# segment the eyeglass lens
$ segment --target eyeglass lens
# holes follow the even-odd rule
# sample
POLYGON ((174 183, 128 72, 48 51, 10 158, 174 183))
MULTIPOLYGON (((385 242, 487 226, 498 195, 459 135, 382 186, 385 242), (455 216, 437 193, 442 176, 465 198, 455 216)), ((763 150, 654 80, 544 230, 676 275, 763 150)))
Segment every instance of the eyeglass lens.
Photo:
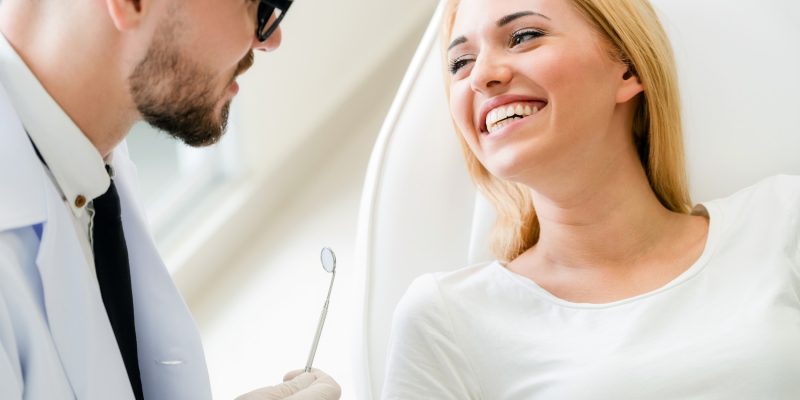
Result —
POLYGON ((261 1, 258 8, 258 23, 256 35, 260 41, 264 41, 275 31, 283 16, 284 11, 271 5, 264 1, 261 1), (270 20, 273 15, 275 17, 270 20))

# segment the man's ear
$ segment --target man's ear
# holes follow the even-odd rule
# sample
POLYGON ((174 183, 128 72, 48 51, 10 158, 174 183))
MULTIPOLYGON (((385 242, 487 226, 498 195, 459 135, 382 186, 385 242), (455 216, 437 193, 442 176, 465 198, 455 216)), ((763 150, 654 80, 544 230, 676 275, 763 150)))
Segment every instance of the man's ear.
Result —
POLYGON ((109 15, 115 27, 120 31, 126 31, 135 28, 140 25, 144 17, 146 8, 151 7, 151 0, 105 0, 109 15))
POLYGON ((624 103, 630 100, 643 91, 643 86, 640 81, 637 73, 632 65, 627 65, 627 68, 621 76, 621 82, 617 94, 617 103, 624 103))

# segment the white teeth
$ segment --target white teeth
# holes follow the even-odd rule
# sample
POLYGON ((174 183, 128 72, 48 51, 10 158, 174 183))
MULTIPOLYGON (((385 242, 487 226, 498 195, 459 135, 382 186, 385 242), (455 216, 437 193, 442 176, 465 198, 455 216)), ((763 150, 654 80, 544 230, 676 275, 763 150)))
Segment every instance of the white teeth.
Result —
POLYGON ((489 127, 489 133, 492 133, 496 131, 517 120, 522 119, 521 117, 512 117, 503 120, 489 127))
POLYGON ((522 103, 516 103, 511 105, 503 106, 494 109, 489 112, 486 117, 486 126, 489 133, 495 132, 506 125, 514 121, 537 113, 539 109, 536 105, 532 106, 530 104, 522 103))

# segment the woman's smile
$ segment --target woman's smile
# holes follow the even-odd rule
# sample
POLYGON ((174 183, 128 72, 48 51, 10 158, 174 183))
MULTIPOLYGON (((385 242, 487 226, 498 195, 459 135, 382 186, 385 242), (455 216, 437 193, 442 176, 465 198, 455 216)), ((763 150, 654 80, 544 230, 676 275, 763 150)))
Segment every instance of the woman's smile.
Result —
MULTIPOLYGON (((539 114, 545 109, 539 109, 539 105, 524 105, 518 104, 506 107, 495 112, 494 117, 490 116, 487 122, 488 130, 481 132, 480 140, 496 140, 508 136, 513 132, 524 126, 539 120, 539 114), (492 124, 488 122, 492 118, 502 118, 492 124), (511 110, 514 114, 507 115, 511 110)), ((530 131, 529 125, 526 130, 530 131)))

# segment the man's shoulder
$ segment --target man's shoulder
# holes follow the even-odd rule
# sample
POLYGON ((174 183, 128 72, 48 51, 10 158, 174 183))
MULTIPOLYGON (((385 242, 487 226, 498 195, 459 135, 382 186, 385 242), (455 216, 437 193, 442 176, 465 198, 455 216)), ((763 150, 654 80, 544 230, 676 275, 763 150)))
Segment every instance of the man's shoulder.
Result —
POLYGON ((24 130, 17 114, 4 89, 0 85, 0 144, 0 194, 0 231, 37 223, 43 221, 46 215, 45 181, 46 175, 24 130))

